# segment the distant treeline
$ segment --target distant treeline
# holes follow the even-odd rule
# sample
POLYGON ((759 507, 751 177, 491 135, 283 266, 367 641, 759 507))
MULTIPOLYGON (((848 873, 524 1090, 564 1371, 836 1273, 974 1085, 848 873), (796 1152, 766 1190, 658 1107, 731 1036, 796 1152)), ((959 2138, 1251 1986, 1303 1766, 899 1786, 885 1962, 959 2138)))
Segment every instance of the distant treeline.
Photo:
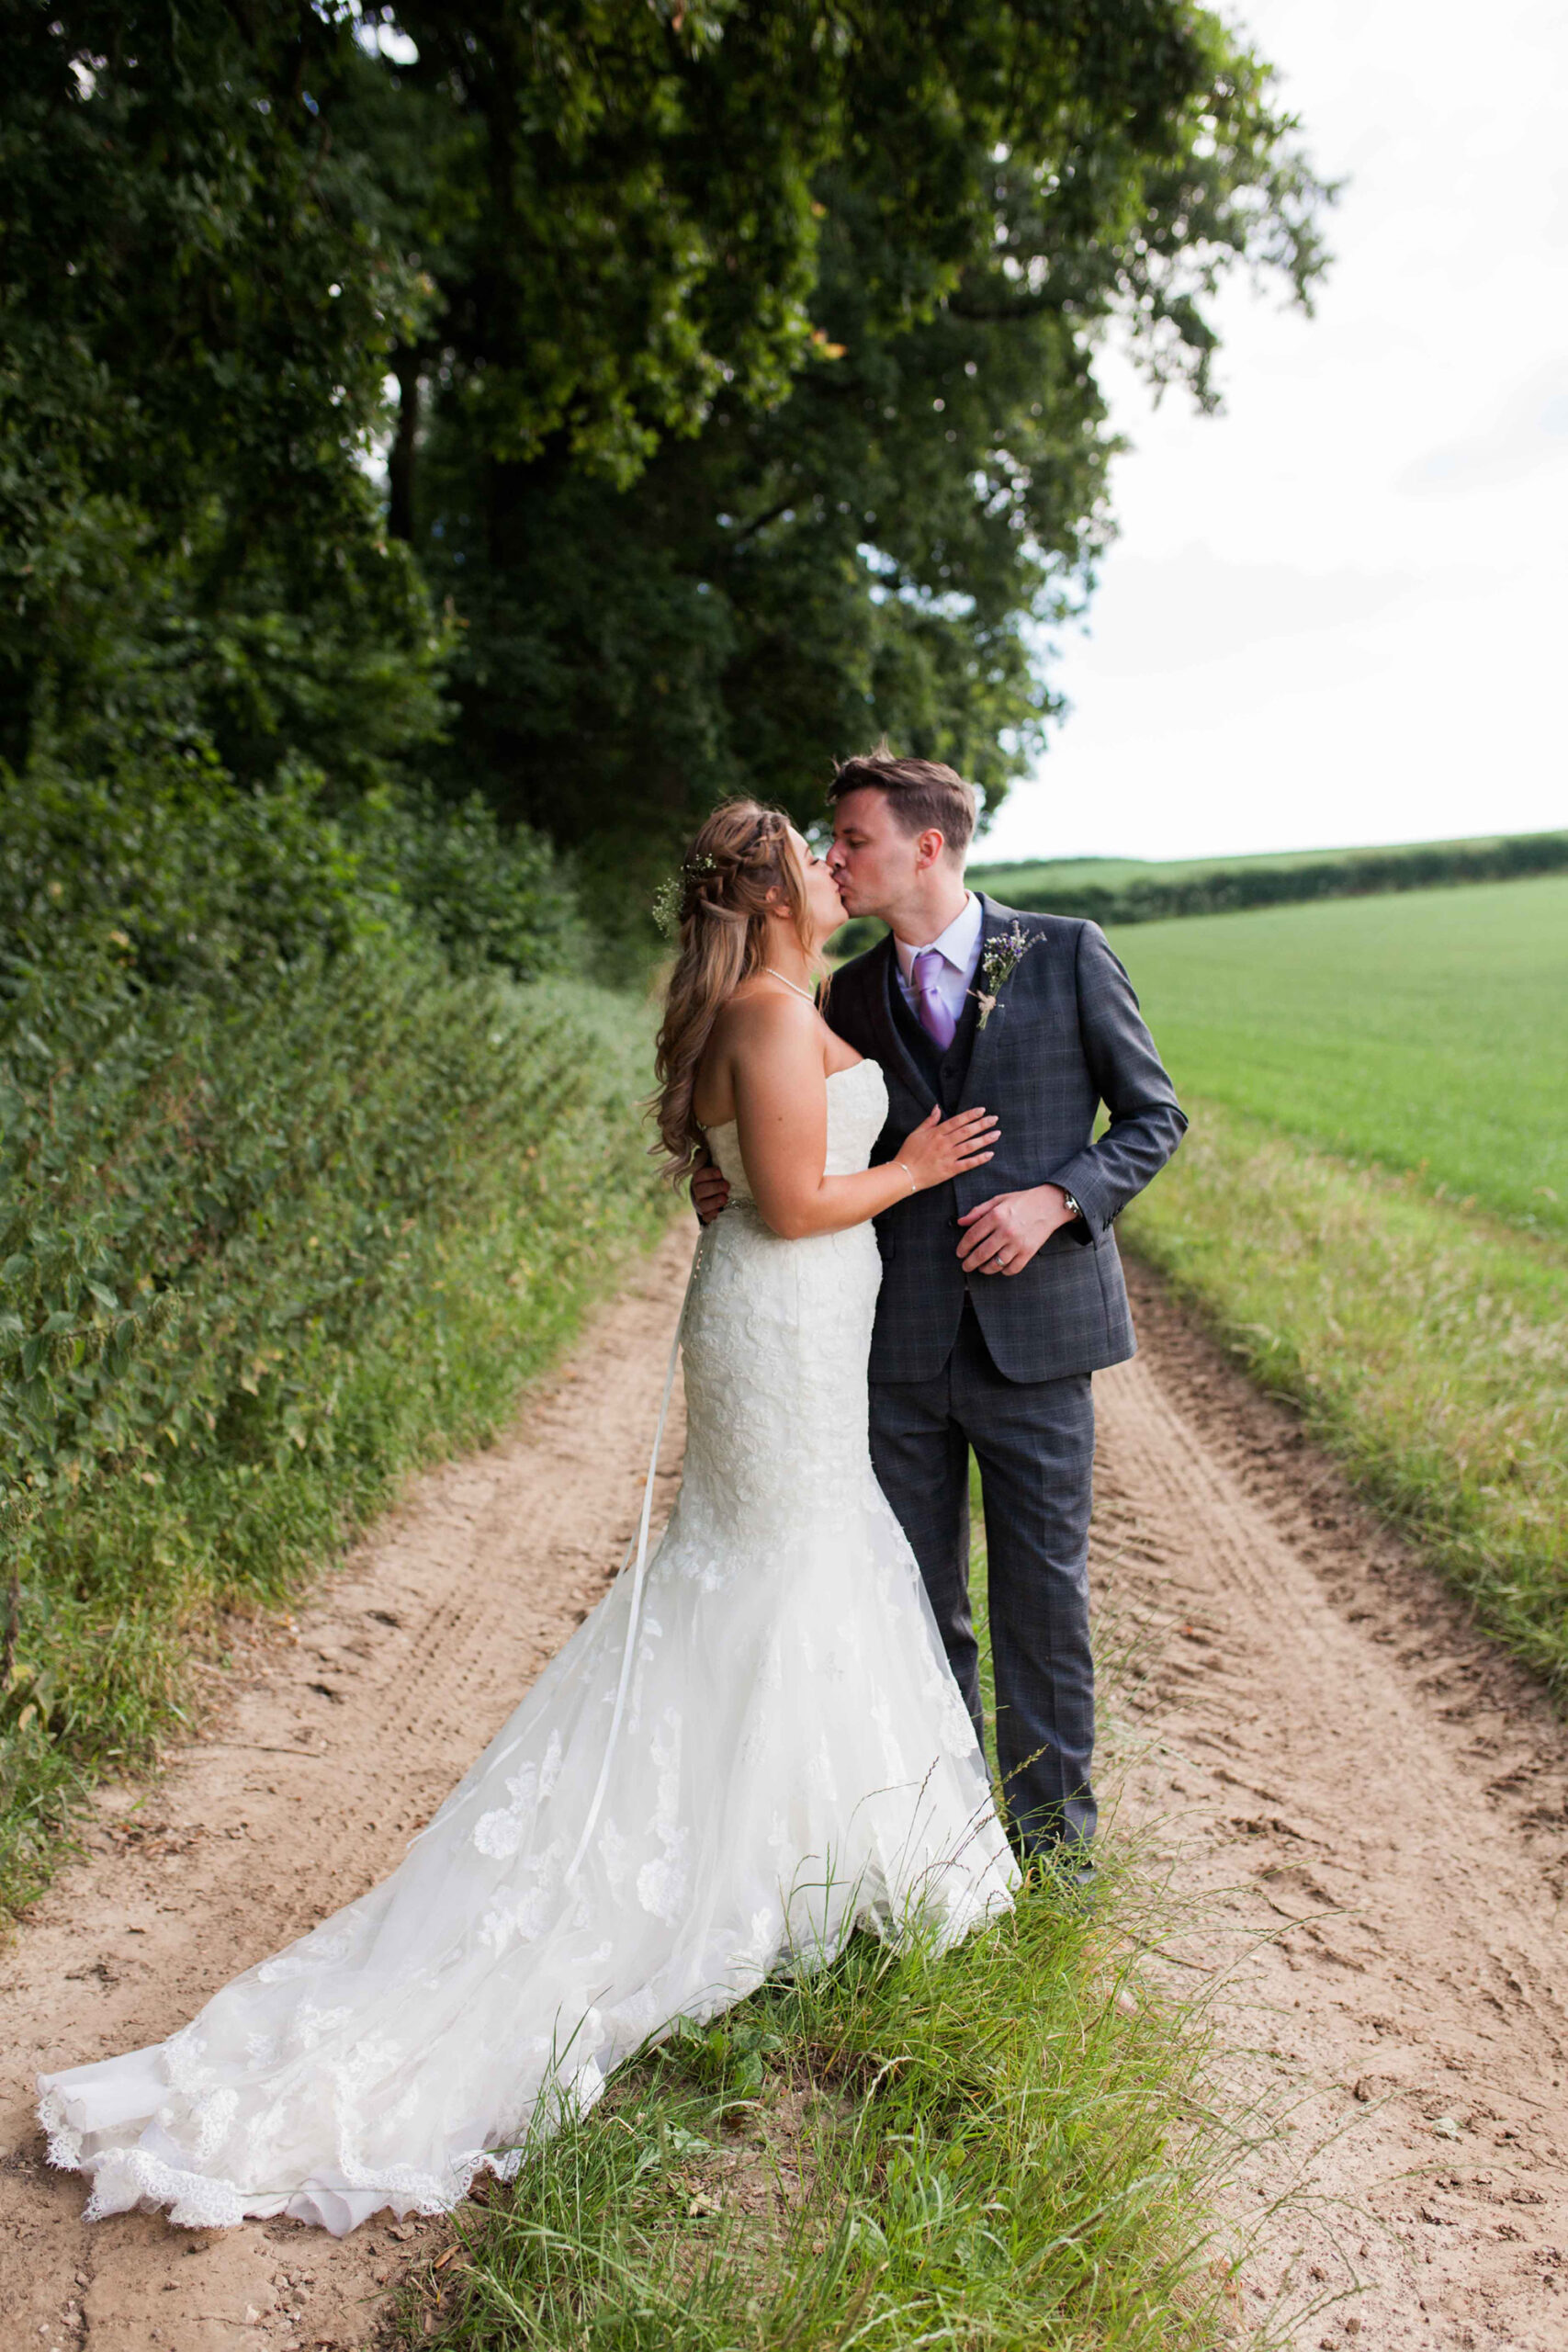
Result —
POLYGON ((1116 924, 1454 884, 1512 878, 1568 868, 1568 831, 1220 860, 1160 863, 1087 860, 974 867, 970 880, 1007 904, 1116 924))

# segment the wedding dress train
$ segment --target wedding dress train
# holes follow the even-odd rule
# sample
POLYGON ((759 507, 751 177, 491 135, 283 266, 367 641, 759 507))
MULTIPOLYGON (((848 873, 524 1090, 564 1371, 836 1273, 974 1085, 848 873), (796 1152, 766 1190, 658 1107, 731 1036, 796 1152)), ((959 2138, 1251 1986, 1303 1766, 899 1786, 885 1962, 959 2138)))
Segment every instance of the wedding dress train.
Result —
MULTIPOLYGON (((1010 1901, 1016 1878, 969 1720, 947 1666, 914 1558, 870 1468, 865 1369, 881 1265, 871 1227, 790 1242, 773 1235, 750 1201, 733 1125, 710 1136, 732 1204, 705 1235, 682 1322, 689 1436, 681 1494, 643 1582, 625 1571, 384 1883, 218 1993, 194 2020, 162 2045, 39 2078, 51 2161, 91 2175, 90 2217, 155 2203, 189 2227, 284 2213, 343 2234, 382 2207, 431 2213, 459 2202, 479 2169, 513 2173, 531 2132, 593 2101, 613 2067, 680 2017, 708 2018, 753 1990, 774 1966, 829 1956, 854 1927, 953 1940, 1010 1901)), ((886 1114, 881 1070, 867 1060, 829 1080, 829 1171, 861 1170, 886 1114)))

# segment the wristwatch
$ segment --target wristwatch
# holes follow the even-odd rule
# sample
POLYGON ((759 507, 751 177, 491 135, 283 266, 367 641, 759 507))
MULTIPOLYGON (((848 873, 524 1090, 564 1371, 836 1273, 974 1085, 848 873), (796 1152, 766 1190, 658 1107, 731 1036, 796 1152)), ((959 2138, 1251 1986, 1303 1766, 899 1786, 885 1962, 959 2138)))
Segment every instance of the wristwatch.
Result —
POLYGON ((1079 1204, 1072 1193, 1064 1190, 1063 1198, 1070 1217, 1083 1219, 1084 1214, 1079 1204))

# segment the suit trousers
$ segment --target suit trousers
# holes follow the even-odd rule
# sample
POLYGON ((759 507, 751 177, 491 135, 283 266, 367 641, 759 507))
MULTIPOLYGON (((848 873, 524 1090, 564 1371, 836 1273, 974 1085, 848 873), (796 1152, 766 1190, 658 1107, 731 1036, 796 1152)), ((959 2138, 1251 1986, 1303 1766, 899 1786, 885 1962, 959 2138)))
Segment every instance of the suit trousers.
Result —
POLYGON ((1047 1852, 1092 1838, 1098 1815, 1090 1781, 1094 1730, 1094 1679, 1089 1631, 1087 1556, 1092 1495, 1094 1419, 1091 1377, 1087 1372, 1036 1383, 1009 1381, 992 1363, 971 1301, 966 1299, 955 1343, 940 1374, 924 1381, 871 1383, 871 1444, 875 1473, 919 1561, 949 1659, 984 1750, 985 1726, 977 1648, 969 1600, 969 1451, 973 1448, 980 1472, 988 1557, 988 1610, 997 1711, 996 1756, 1013 1842, 1020 1852, 1047 1852))

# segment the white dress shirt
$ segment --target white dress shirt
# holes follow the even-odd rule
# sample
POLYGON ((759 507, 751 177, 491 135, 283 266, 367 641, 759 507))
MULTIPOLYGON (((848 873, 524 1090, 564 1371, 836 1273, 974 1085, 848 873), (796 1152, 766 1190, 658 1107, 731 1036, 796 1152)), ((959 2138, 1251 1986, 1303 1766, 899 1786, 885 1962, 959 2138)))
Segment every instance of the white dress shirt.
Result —
POLYGON ((895 945, 899 985, 906 1002, 919 1018, 918 994, 913 978, 913 961, 929 947, 938 950, 945 960, 935 976, 935 988, 956 1025, 963 1014, 966 995, 971 988, 979 961, 983 929, 983 906, 977 895, 970 891, 961 911, 937 937, 929 942, 910 944, 896 937, 895 945))

